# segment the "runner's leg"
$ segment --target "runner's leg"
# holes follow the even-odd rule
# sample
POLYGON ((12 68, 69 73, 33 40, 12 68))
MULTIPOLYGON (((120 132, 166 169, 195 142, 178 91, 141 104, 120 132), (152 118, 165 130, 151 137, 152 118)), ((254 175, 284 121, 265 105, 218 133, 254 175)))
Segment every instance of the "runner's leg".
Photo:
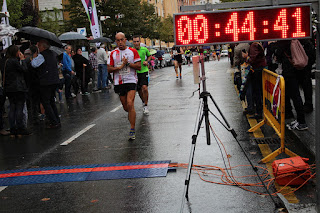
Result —
POLYGON ((142 87, 140 91, 141 91, 143 97, 143 101, 144 101, 146 107, 148 104, 148 86, 146 85, 142 85, 142 87))
POLYGON ((122 102, 123 109, 127 112, 128 112, 127 103, 127 95, 123 96, 119 96, 120 98, 121 104, 122 102))
POLYGON ((178 63, 175 59, 174 62, 174 67, 176 74, 177 79, 178 77, 178 63))
POLYGON ((134 106, 134 102, 135 96, 136 91, 135 90, 132 90, 128 91, 128 92, 126 96, 127 107, 128 111, 128 116, 131 127, 131 129, 135 129, 136 113, 134 106))

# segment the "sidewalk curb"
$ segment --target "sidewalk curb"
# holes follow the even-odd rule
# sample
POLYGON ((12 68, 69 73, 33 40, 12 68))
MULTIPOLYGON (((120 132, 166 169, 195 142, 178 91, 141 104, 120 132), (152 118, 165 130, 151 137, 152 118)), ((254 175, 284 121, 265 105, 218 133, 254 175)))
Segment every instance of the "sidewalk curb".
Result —
POLYGON ((278 197, 280 198, 282 202, 285 206, 288 211, 288 213, 317 213, 316 208, 316 204, 293 204, 288 202, 281 193, 277 193, 278 197))
POLYGON ((293 138, 305 147, 315 159, 315 154, 314 150, 311 150, 310 145, 305 142, 302 139, 299 135, 299 134, 296 133, 295 130, 289 130, 286 126, 286 130, 285 134, 291 136, 293 138))

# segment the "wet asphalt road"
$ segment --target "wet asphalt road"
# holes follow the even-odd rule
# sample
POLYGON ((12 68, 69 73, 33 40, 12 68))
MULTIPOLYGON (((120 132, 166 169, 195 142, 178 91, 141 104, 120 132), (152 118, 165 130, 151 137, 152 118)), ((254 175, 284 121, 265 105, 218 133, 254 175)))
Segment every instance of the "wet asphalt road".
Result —
MULTIPOLYGON (((130 127, 127 118, 127 114, 122 110, 118 96, 111 90, 79 97, 58 106, 61 114, 62 128, 58 130, 46 130, 43 125, 33 127, 33 135, 15 139, 8 137, 0 137, 0 170, 61 166, 168 160, 180 163, 188 163, 191 146, 191 138, 193 134, 199 105, 198 93, 191 97, 192 93, 199 87, 193 84, 192 66, 183 65, 183 80, 176 80, 173 67, 169 67, 152 72, 149 90, 149 104, 150 116, 145 116, 142 112, 142 104, 137 94, 135 102, 135 106, 137 114, 136 125, 136 140, 132 142, 127 140, 130 127), (62 143, 90 125, 94 126, 66 146, 61 146, 62 143)), ((207 183, 201 180, 195 172, 192 173, 189 192, 189 203, 183 197, 187 169, 177 168, 176 172, 168 173, 167 177, 157 178, 126 179, 78 182, 53 183, 13 186, 9 186, 0 192, 0 212, 274 212, 274 205, 270 198, 245 191, 237 187, 207 183)), ((242 114, 242 108, 235 91, 229 68, 228 58, 223 58, 220 62, 212 61, 205 63, 207 76, 207 88, 221 109, 225 117, 238 134, 238 139, 252 160, 255 164, 262 158, 257 146, 249 143, 250 137, 246 132, 249 127, 247 120, 242 114)), ((201 165, 212 165, 225 168, 219 147, 212 136, 210 147, 206 143, 205 129, 203 124, 198 138, 195 154, 194 164, 201 165)), ((210 119, 212 127, 223 143, 229 155, 229 159, 232 166, 249 164, 232 135, 227 131, 211 116, 210 119)), ((244 167, 236 171, 236 176, 253 175, 254 173, 250 167, 244 167)), ((216 115, 220 117, 213 104, 209 101, 209 108, 216 115)), ((247 178, 242 181, 258 182, 257 178, 247 178)), ((264 192, 263 188, 255 189, 264 192)))

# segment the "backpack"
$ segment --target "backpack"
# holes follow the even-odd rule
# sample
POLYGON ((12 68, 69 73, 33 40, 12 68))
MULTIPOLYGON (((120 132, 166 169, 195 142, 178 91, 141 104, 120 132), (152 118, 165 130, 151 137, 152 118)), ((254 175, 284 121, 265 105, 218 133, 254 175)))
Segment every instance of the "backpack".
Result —
POLYGON ((303 47, 299 41, 297 40, 292 40, 291 43, 290 47, 291 53, 291 59, 290 61, 295 68, 299 70, 301 70, 307 66, 308 62, 308 56, 307 56, 303 47))

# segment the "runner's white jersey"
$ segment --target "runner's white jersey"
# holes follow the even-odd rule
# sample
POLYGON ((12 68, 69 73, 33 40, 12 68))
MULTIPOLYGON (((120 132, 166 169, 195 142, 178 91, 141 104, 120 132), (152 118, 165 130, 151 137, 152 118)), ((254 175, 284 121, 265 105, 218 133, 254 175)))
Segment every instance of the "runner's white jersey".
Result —
MULTIPOLYGON (((108 60, 108 64, 111 66, 118 67, 122 65, 122 58, 125 57, 128 61, 128 62, 133 64, 134 63, 141 61, 140 57, 137 51, 138 50, 136 50, 132 48, 128 47, 124 50, 120 50, 119 47, 112 51, 110 56, 108 60)), ((137 83, 137 75, 135 69, 125 66, 124 68, 119 71, 115 72, 114 73, 114 85, 119 85, 129 83, 137 83)))

